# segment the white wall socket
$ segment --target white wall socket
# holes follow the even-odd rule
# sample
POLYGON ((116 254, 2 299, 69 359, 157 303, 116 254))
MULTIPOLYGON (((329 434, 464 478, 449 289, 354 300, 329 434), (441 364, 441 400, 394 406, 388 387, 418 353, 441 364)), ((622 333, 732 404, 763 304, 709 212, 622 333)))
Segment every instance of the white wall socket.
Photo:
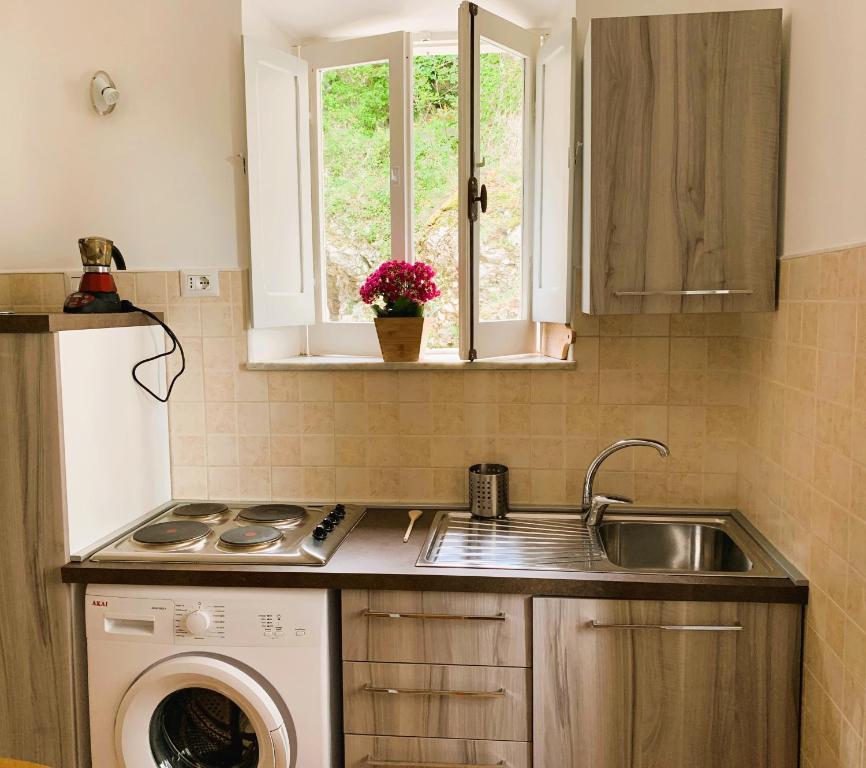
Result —
POLYGON ((216 297, 220 295, 219 274, 218 270, 181 270, 180 274, 181 284, 181 295, 185 297, 216 297))

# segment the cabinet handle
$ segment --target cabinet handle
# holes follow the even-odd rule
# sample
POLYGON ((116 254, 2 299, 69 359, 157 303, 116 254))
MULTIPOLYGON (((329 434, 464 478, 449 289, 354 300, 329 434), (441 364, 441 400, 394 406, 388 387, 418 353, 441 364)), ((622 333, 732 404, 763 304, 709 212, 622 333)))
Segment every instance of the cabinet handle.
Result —
POLYGON ((398 695, 409 695, 443 697, 496 698, 503 698, 506 694, 505 688, 501 688, 491 691, 440 690, 434 689, 418 689, 383 687, 374 686, 368 683, 363 687, 365 692, 377 694, 398 695))
POLYGON ((501 613, 490 615, 460 615, 444 614, 422 613, 408 613, 365 610, 362 615, 368 618, 397 619, 437 620, 454 621, 504 621, 508 618, 505 613, 501 613))
POLYGON ((633 630, 650 629, 668 631, 724 632, 735 632, 743 630, 743 626, 738 622, 731 625, 675 625, 653 624, 613 624, 599 623, 594 620, 589 622, 589 626, 594 629, 620 629, 633 630))
POLYGON ((619 297, 638 296, 702 296, 706 295, 710 296, 717 295, 749 295, 753 294, 753 289, 702 289, 698 290, 662 290, 640 291, 614 291, 614 296, 619 297))
POLYGON ((454 763, 407 761, 399 760, 395 761, 387 760, 380 760, 368 755, 366 759, 366 765, 377 768, 505 768, 507 765, 504 760, 493 763, 454 763))

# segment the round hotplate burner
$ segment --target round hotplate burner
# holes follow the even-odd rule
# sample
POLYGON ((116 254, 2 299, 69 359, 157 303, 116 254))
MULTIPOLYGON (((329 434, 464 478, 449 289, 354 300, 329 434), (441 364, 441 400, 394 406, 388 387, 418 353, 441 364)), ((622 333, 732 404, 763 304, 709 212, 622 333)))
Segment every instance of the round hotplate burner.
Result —
POLYGON ((286 504, 262 504, 242 509, 238 514, 238 519, 255 523, 272 524, 300 524, 307 516, 307 510, 301 506, 286 504))
POLYGON ((132 539, 139 544, 158 546, 181 545, 197 541, 206 537, 211 531, 209 526, 197 521, 167 521, 149 525, 133 533, 132 539))
POLYGON ((243 549, 265 547, 277 542, 282 539, 283 533, 275 528, 265 525, 243 525, 224 531, 220 536, 220 542, 230 547, 243 549))
POLYGON ((228 508, 225 504, 212 502, 188 503, 181 504, 171 510, 171 513, 175 516, 189 518, 201 518, 210 517, 222 514, 226 512, 228 508))

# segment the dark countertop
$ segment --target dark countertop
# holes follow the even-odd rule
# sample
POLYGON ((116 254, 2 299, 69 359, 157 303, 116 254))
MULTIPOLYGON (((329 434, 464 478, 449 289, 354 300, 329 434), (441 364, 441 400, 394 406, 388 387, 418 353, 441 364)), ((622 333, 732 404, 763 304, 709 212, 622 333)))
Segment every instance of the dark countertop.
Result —
POLYGON ((415 563, 435 514, 431 509, 417 522, 408 544, 401 541, 407 525, 406 509, 371 509, 345 540, 327 565, 320 567, 305 566, 79 562, 62 567, 63 582, 70 583, 237 587, 431 590, 594 598, 714 601, 807 603, 808 587, 789 578, 710 576, 626 573, 557 572, 427 567, 416 567, 415 563))
MULTIPOLYGON (((64 331, 143 326, 156 324, 152 319, 139 312, 112 313, 70 314, 62 313, 0 314, 0 333, 50 333, 64 331)), ((161 318, 163 313, 153 313, 161 318)))

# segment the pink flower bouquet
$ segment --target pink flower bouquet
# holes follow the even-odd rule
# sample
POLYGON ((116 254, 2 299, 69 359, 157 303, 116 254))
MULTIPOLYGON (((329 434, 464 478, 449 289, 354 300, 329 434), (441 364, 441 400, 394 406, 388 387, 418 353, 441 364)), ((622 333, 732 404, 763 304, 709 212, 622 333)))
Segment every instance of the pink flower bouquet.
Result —
POLYGON ((423 304, 441 295, 433 279, 436 272, 428 265, 421 262, 385 261, 366 279, 359 292, 364 303, 370 305, 378 317, 423 317, 423 304), (376 303, 380 298, 385 304, 376 303))

